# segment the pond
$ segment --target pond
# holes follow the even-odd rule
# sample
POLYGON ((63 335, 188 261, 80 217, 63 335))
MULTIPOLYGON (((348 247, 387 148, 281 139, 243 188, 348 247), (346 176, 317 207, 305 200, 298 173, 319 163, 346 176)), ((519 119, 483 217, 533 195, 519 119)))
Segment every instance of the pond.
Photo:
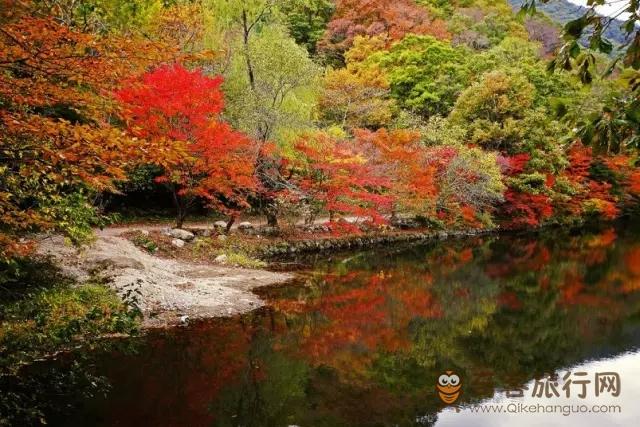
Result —
POLYGON ((77 374, 66 375, 81 384, 70 388, 42 384, 39 399, 51 404, 50 425, 81 426, 305 426, 520 425, 637 425, 640 415, 640 314, 640 228, 627 224, 591 232, 562 232, 554 230, 534 235, 491 236, 419 246, 392 247, 307 261, 299 283, 261 291, 269 306, 243 317, 200 323, 131 340, 122 348, 91 352, 32 368, 43 378, 76 367, 94 375, 84 381, 89 388, 103 381, 98 393, 85 393, 77 374), (446 404, 439 394, 443 390, 456 401, 446 404))

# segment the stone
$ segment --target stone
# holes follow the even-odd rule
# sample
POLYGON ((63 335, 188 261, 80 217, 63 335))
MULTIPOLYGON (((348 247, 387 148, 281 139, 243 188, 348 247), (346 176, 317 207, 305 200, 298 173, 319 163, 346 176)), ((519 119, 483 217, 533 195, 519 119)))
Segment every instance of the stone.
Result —
POLYGON ((144 265, 140 261, 124 256, 115 256, 111 257, 100 257, 87 261, 90 270, 99 271, 110 269, 121 270, 127 269, 144 270, 144 265))
POLYGON ((227 255, 224 254, 220 254, 222 255, 218 255, 215 259, 215 262, 221 263, 225 263, 226 262, 228 258, 227 255))
POLYGON ((212 231, 210 229, 206 229, 202 231, 201 234, 202 237, 210 237, 212 235, 212 231))
POLYGON ((218 235, 217 238, 219 241, 223 242, 227 240, 227 236, 225 235, 218 235))
POLYGON ((194 239, 195 235, 192 233, 186 230, 180 229, 172 229, 168 232, 170 236, 184 241, 190 241, 194 239))
POLYGON ((253 230, 254 228, 254 226, 249 222, 243 222, 238 225, 238 229, 243 231, 246 230, 253 230))
POLYGON ((171 241, 171 244, 175 247, 180 248, 184 247, 185 243, 185 241, 177 238, 171 241))
POLYGON ((228 224, 224 221, 220 221, 217 221, 213 224, 215 229, 221 231, 226 229, 227 225, 228 224))
POLYGON ((395 228, 403 230, 407 230, 420 228, 421 225, 420 222, 413 218, 396 217, 391 219, 391 225, 395 228))

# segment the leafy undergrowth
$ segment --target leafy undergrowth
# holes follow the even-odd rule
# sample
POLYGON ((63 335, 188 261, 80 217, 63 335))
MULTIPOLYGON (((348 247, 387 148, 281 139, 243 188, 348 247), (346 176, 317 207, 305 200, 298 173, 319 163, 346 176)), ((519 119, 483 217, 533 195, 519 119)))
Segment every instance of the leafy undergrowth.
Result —
POLYGON ((0 283, 2 302, 0 306, 0 374, 13 374, 22 366, 51 354, 70 349, 82 344, 90 346, 105 336, 116 334, 135 334, 138 330, 141 313, 136 304, 134 295, 125 303, 114 291, 99 283, 78 284, 63 276, 51 266, 45 263, 31 261, 23 264, 11 274, 3 276, 0 283))

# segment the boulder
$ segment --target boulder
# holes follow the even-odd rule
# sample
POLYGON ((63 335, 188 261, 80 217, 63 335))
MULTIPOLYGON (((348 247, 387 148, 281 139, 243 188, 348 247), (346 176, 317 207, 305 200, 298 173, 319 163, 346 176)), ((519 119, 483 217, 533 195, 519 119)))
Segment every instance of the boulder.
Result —
POLYGON ((400 217, 396 217, 391 219, 391 225, 396 228, 403 230, 407 230, 420 228, 421 225, 420 222, 413 218, 400 217))
POLYGON ((223 231, 226 230, 227 224, 225 221, 217 221, 213 224, 215 229, 219 231, 223 231))
POLYGON ((171 237, 185 241, 190 241, 194 239, 195 235, 192 233, 186 230, 180 229, 172 229, 168 232, 171 237))
POLYGON ((185 241, 177 238, 171 241, 171 244, 175 247, 180 248, 184 247, 185 243, 185 241))
POLYGON ((215 259, 215 262, 221 263, 225 263, 226 262, 228 258, 227 255, 224 254, 220 254, 222 255, 218 255, 215 259))
POLYGON ((238 225, 238 229, 245 232, 248 231, 252 231, 254 230, 254 226, 249 222, 243 222, 238 225))
POLYGON ((144 270, 144 265, 139 261, 129 257, 121 256, 114 256, 110 257, 97 257, 87 261, 88 269, 94 271, 100 271, 109 269, 120 270, 127 269, 144 270))

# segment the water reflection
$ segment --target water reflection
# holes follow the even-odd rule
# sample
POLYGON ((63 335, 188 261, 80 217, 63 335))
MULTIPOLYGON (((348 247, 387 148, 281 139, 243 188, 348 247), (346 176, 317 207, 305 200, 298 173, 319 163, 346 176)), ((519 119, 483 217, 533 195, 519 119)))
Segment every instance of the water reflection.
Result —
MULTIPOLYGON (((523 398, 508 398, 504 392, 497 392, 493 397, 482 402, 474 407, 450 408, 443 410, 438 416, 437 426, 513 426, 557 425, 582 427, 586 425, 603 426, 607 425, 630 426, 637 425, 638 411, 634 406, 640 393, 640 353, 633 352, 606 359, 584 363, 566 369, 573 372, 587 372, 589 381, 594 373, 615 372, 621 376, 621 389, 618 397, 603 393, 596 397, 593 384, 589 383, 583 400, 579 398, 581 390, 567 398, 565 393, 561 391, 559 397, 541 399, 533 397, 531 393, 524 393, 523 398), (531 407, 532 404, 536 409, 542 404, 543 413, 522 412, 522 406, 531 407), (486 408, 500 408, 504 412, 499 415, 478 410, 480 406, 486 408)), ((534 387, 535 379, 524 385, 531 391, 534 387)))
MULTIPOLYGON (((615 420, 618 425, 640 417, 640 410, 631 403, 640 393, 640 377, 634 367, 639 354, 624 354, 640 347, 640 233, 627 227, 577 235, 553 233, 531 237, 494 237, 427 246, 373 251, 315 263, 304 285, 275 288, 265 294, 272 307, 241 318, 213 322, 171 332, 153 334, 141 341, 137 356, 114 353, 96 355, 99 372, 104 373, 113 386, 107 397, 86 399, 83 409, 53 422, 66 425, 243 426, 274 426, 487 425, 516 421, 520 424, 551 423, 548 419, 471 413, 465 408, 499 399, 503 391, 530 386, 532 381, 579 365, 587 369, 595 360, 610 364, 611 369, 625 371, 623 401, 629 403, 615 420), (453 370, 464 379, 464 391, 457 404, 463 409, 457 413, 438 399, 434 382, 444 370, 453 370)), ((580 415, 565 417, 558 414, 552 423, 600 423, 609 420, 580 415)))

